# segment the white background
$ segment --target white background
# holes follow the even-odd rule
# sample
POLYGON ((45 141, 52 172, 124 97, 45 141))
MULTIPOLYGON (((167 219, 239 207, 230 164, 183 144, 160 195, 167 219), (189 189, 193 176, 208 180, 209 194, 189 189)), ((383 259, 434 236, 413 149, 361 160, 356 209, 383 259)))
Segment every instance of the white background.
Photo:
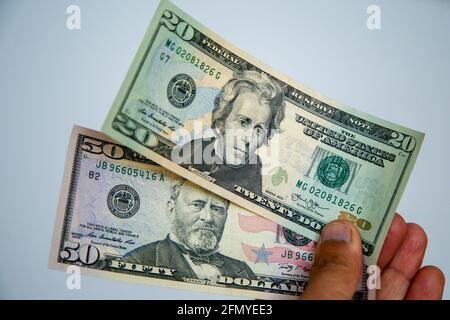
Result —
MULTIPOLYGON (((124 1, 113 0, 45 1, 1 0, 0 5, 0 90, 2 116, 0 131, 2 141, 0 170, 1 174, 0 267, 0 298, 136 298, 140 299, 167 298, 201 299, 226 297, 82 276, 81 290, 67 290, 65 273, 47 270, 47 262, 69 135, 73 123, 99 130, 112 103, 157 5, 154 0, 124 1), (81 7, 81 30, 67 30, 66 25, 66 9, 71 3, 81 7)), ((369 2, 364 0, 330 1, 255 1, 229 0, 220 2, 203 0, 191 1, 176 0, 176 4, 202 23, 248 53, 285 74, 329 97, 366 112, 426 133, 424 144, 398 210, 407 220, 421 224, 428 234, 429 242, 425 263, 440 266, 446 274, 450 275, 450 260, 448 252, 450 218, 449 213, 449 178, 450 60, 450 2, 442 0, 407 0, 369 2), (367 8, 371 3, 381 7, 381 30, 370 31, 366 26, 367 8)), ((448 285, 445 297, 450 298, 448 285)))

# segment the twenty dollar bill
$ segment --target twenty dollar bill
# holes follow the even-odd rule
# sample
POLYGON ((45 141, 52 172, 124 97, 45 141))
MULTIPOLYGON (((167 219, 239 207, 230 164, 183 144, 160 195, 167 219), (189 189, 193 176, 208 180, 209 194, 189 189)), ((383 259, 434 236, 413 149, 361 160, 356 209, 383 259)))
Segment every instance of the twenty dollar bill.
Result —
MULTIPOLYGON (((255 298, 294 298, 301 294, 308 281, 309 271, 314 260, 315 242, 235 205, 152 163, 137 153, 113 142, 102 133, 75 126, 70 141, 49 263, 50 267, 63 270, 72 265, 83 267, 82 274, 94 275, 137 282, 255 298)), ((354 298, 367 298, 367 292, 361 284, 354 298)))
POLYGON ((316 241, 325 224, 337 218, 346 219, 354 223, 361 233, 366 264, 375 264, 399 201, 418 154, 424 135, 415 131, 363 113, 326 98, 257 61, 215 34, 169 2, 162 1, 152 21, 102 129, 109 136, 177 174, 247 209, 316 241))

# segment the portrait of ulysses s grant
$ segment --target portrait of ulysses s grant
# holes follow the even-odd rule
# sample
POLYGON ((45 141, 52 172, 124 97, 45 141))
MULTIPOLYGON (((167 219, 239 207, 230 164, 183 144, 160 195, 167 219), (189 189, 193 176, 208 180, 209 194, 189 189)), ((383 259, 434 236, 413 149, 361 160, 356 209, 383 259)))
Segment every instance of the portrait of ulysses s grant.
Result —
POLYGON ((285 114, 285 106, 283 90, 277 82, 272 80, 265 74, 255 71, 236 72, 215 97, 211 126, 215 133, 213 137, 206 137, 192 140, 183 145, 173 149, 171 157, 173 161, 186 168, 192 168, 204 173, 215 179, 214 182, 228 190, 232 190, 236 184, 253 192, 261 194, 262 190, 261 161, 256 152, 262 145, 267 144, 269 139, 276 133, 280 131, 280 126, 285 114))
POLYGON ((123 257, 121 261, 144 265, 176 269, 175 277, 180 278, 184 277, 205 280, 217 281, 219 275, 239 278, 258 279, 246 263, 224 255, 220 253, 220 243, 228 213, 229 201, 206 191, 186 180, 176 180, 170 188, 170 198, 167 204, 167 213, 172 223, 170 232, 164 239, 139 247, 128 253, 123 257))

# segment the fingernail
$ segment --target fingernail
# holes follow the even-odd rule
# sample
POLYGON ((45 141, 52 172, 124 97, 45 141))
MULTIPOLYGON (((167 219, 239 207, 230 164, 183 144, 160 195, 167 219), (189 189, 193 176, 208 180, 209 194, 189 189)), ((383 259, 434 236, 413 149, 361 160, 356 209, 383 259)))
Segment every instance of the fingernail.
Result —
POLYGON ((335 240, 340 241, 351 242, 352 234, 352 232, 350 228, 347 224, 336 222, 332 222, 327 225, 321 234, 321 240, 324 241, 335 240))

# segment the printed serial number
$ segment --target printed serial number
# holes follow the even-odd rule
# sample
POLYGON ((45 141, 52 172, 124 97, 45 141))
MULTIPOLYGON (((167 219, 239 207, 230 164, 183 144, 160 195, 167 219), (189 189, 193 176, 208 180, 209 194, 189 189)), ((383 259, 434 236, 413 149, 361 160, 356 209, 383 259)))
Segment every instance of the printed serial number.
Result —
POLYGON ((290 250, 285 250, 285 252, 280 256, 283 258, 291 259, 295 260, 299 260, 310 261, 310 262, 314 260, 314 253, 302 252, 296 251, 298 252, 294 252, 290 250))
POLYGON ((321 189, 314 186, 310 186, 306 183, 300 180, 299 180, 296 185, 299 189, 308 192, 318 198, 325 200, 330 203, 331 203, 351 212, 355 212, 360 215, 364 209, 362 207, 338 197, 326 191, 321 189))
MULTIPOLYGON (((329 193, 328 192, 307 184, 300 180, 295 185, 300 189, 326 201, 333 204, 338 206, 346 210, 353 212, 356 210, 356 214, 361 214, 363 210, 362 207, 356 205, 335 196, 329 193)), ((358 217, 348 212, 341 211, 337 219, 343 219, 349 221, 359 228, 366 231, 370 230, 373 224, 369 221, 358 217)))
POLYGON ((134 177, 141 177, 142 179, 155 181, 157 180, 163 182, 164 180, 164 174, 142 169, 134 168, 108 162, 103 160, 101 160, 96 164, 96 168, 126 175, 134 177))
MULTIPOLYGON (((201 60, 193 54, 180 46, 176 46, 175 42, 168 39, 165 45, 166 48, 173 52, 177 55, 182 59, 189 62, 193 65, 198 68, 206 74, 218 80, 221 76, 221 72, 212 67, 208 64, 201 60)), ((160 56, 160 60, 165 63, 167 63, 171 60, 171 55, 165 52, 161 52, 160 56)))

